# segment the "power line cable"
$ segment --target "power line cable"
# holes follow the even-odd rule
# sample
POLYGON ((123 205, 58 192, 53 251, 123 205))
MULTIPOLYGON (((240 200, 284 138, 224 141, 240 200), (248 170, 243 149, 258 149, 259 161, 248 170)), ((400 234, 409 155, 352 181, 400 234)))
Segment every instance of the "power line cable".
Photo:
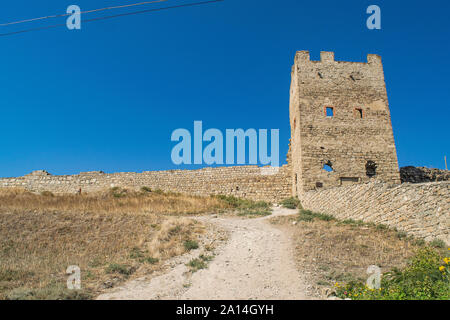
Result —
MULTIPOLYGON (((82 23, 97 21, 110 19, 125 16, 135 15, 145 13, 159 11, 184 7, 187 7, 203 5, 213 3, 222 2, 226 0, 210 0, 212 1, 207 1, 191 3, 173 6, 144 10, 126 13, 119 14, 108 16, 89 19, 81 21, 84 22, 82 23)), ((57 27, 66 26, 66 24, 57 24, 53 25, 28 29, 22 30, 6 33, 0 34, 0 37, 35 31, 57 28, 57 27)))
MULTIPOLYGON (((110 10, 129 7, 138 6, 149 4, 164 2, 168 1, 169 0, 157 0, 153 1, 149 1, 130 4, 117 6, 113 6, 96 9, 89 10, 80 12, 82 14, 110 10)), ((5 26, 23 23, 30 22, 47 19, 54 18, 63 17, 68 16, 73 14, 71 13, 63 13, 65 14, 60 14, 40 17, 36 18, 27 19, 11 22, 0 24, 0 26, 5 26)))

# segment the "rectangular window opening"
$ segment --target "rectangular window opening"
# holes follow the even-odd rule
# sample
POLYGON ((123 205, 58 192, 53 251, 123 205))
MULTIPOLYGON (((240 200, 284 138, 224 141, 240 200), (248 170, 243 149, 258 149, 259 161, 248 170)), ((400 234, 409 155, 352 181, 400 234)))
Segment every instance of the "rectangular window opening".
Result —
POLYGON ((341 185, 346 186, 344 185, 349 185, 359 183, 359 178, 357 177, 342 177, 340 178, 341 184, 341 185))

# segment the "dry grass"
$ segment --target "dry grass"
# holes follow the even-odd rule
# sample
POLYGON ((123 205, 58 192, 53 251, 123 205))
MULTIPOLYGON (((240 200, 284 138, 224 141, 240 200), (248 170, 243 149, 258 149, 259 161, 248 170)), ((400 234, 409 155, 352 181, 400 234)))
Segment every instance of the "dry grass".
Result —
POLYGON ((87 213, 91 212, 100 213, 118 213, 131 212, 135 213, 180 214, 195 214, 213 212, 220 209, 224 209, 230 207, 225 202, 215 197, 201 197, 184 195, 172 193, 146 192, 133 192, 122 189, 115 188, 104 192, 92 193, 85 193, 81 195, 73 194, 56 195, 46 192, 39 194, 32 193, 21 189, 0 189, 0 212, 20 213, 24 211, 43 212, 78 212, 87 213))
POLYGON ((295 246, 295 251, 297 262, 302 271, 307 270, 311 272, 311 279, 320 293, 324 287, 332 288, 336 282, 346 282, 359 279, 365 281, 368 276, 365 272, 370 265, 377 265, 385 272, 393 268, 405 266, 408 258, 412 256, 417 248, 412 239, 407 238, 393 230, 382 227, 364 225, 356 223, 345 223, 337 221, 324 221, 316 218, 309 222, 301 221, 295 226, 291 224, 299 218, 296 217, 275 218, 272 222, 281 226, 291 233, 295 246))
POLYGON ((31 298, 48 299, 87 298, 96 294, 106 287, 114 285, 130 277, 145 274, 159 268, 162 261, 185 252, 184 241, 195 240, 204 232, 204 227, 199 223, 191 219, 174 215, 211 212, 227 205, 214 198, 205 198, 168 194, 140 193, 131 193, 117 197, 113 192, 81 195, 39 195, 19 190, 0 190, 0 299, 14 298, 25 299, 31 298), (76 293, 65 289, 67 277, 65 270, 70 264, 81 267, 82 291, 76 293))

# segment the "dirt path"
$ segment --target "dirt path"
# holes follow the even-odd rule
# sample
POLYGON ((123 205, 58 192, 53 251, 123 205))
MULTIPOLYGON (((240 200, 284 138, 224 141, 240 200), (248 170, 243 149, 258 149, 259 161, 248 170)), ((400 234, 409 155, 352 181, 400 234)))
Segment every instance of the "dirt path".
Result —
MULTIPOLYGON (((207 300, 232 299, 304 299, 310 298, 307 285, 295 266, 291 244, 288 237, 281 231, 273 227, 266 221, 268 217, 253 219, 247 219, 235 217, 225 218, 199 217, 200 221, 213 224, 227 231, 231 237, 215 251, 215 257, 209 264, 208 268, 200 270, 192 274, 185 264, 194 257, 203 254, 202 249, 177 258, 170 263, 172 267, 169 272, 155 277, 150 280, 142 279, 131 281, 122 286, 99 296, 98 299, 187 299, 192 300, 203 299, 207 300)), ((296 210, 292 210, 275 207, 272 216, 295 214, 296 210)))

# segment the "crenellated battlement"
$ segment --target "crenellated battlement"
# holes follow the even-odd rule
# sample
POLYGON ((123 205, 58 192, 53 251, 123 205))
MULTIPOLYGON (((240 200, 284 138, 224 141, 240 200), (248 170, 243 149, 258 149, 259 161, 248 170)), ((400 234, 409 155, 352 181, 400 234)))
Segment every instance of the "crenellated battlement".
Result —
POLYGON ((380 56, 376 54, 367 54, 367 62, 362 62, 340 61, 335 61, 335 52, 321 51, 320 54, 320 61, 311 60, 309 51, 297 51, 295 58, 295 63, 321 63, 325 64, 334 63, 357 64, 377 65, 378 66, 382 65, 382 61, 380 56))

